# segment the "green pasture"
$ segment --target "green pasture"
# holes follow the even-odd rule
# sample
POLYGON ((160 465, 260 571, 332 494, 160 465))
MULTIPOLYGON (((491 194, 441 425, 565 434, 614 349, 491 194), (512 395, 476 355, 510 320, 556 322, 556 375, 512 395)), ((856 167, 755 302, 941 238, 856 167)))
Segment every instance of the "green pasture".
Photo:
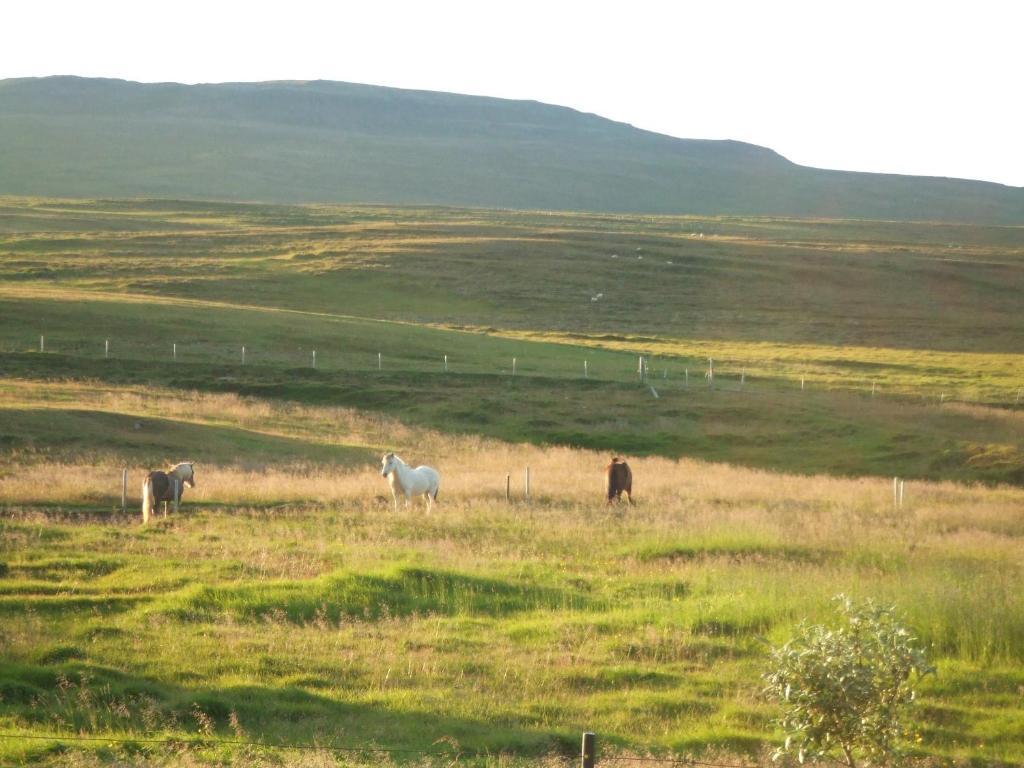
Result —
MULTIPOLYGON (((572 753, 582 730, 597 730, 608 754, 717 754, 754 761, 773 738, 773 709, 758 693, 766 641, 783 641, 802 618, 824 619, 833 593, 894 599, 931 648, 940 672, 925 683, 913 727, 921 754, 974 760, 974 764, 1024 765, 1021 704, 1024 611, 1020 593, 1019 523, 1010 533, 1013 545, 971 545, 931 539, 936 531, 917 530, 931 544, 913 551, 884 534, 885 524, 863 523, 829 541, 795 544, 764 521, 744 527, 697 523, 687 513, 647 507, 623 514, 555 499, 526 506, 456 501, 432 518, 355 503, 274 512, 243 508, 187 509, 179 516, 149 529, 110 513, 55 515, 25 508, 6 510, 2 523, 0 726, 5 733, 107 735, 110 743, 1 739, 0 758, 7 764, 58 762, 64 749, 129 760, 165 755, 166 747, 141 743, 144 738, 176 739, 183 744, 204 738, 466 753, 464 763, 500 765, 572 753)), ((244 749, 194 744, 199 760, 247 762, 244 749)), ((727 518, 737 502, 721 501, 717 512, 727 518)), ((397 761, 422 763, 417 754, 397 761)))
POLYGON ((565 763, 587 729, 620 756, 687 754, 759 761, 779 736, 758 686, 767 643, 785 640, 802 619, 822 620, 837 592, 893 601, 930 646, 940 673, 926 680, 912 729, 920 755, 976 765, 1024 765, 1024 617, 1019 486, 1024 480, 1024 328, 1024 236, 1020 228, 728 217, 653 217, 415 208, 244 205, 173 201, 82 201, 0 198, 0 733, 107 736, 110 743, 0 738, 0 764, 195 763, 290 765, 421 762, 417 753, 331 753, 331 745, 436 751, 442 764, 565 763), (542 479, 532 503, 500 499, 506 466, 487 467, 487 487, 448 495, 435 515, 391 510, 373 461, 386 448, 442 452, 449 477, 488 461, 486 449, 594 449, 578 461, 598 468, 610 451, 639 462, 690 457, 754 469, 711 480, 700 473, 624 512, 542 479), (119 467, 163 464, 188 457, 226 484, 281 467, 296 474, 279 499, 224 492, 145 529, 120 510, 119 467), (17 492, 19 477, 83 471, 104 472, 100 491, 44 481, 17 492), (351 474, 355 489, 320 498, 305 485, 351 474), (895 474, 911 480, 909 509, 894 511, 887 485, 895 474), (259 741, 324 746, 307 759, 251 745, 259 741), (647 381, 636 374, 640 354, 650 358, 647 381), (174 739, 180 754, 143 739, 174 739))

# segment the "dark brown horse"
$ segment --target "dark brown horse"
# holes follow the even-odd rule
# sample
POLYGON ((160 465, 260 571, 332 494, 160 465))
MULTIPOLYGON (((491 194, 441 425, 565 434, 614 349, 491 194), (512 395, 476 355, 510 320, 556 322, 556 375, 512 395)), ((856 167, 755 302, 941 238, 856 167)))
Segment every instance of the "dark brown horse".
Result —
MULTIPOLYGON (((142 516, 144 524, 148 523, 150 516, 155 514, 157 505, 161 502, 174 502, 176 490, 179 502, 186 485, 191 488, 195 488, 195 476, 193 462, 184 462, 176 465, 166 472, 160 471, 153 471, 148 474, 143 484, 142 493, 142 516)), ((164 518, 167 513, 166 504, 164 510, 164 518)))
POLYGON ((621 494, 625 492, 629 505, 633 504, 632 495, 632 473, 628 464, 618 457, 613 457, 610 464, 606 468, 606 482, 607 500, 610 505, 613 500, 621 501, 621 494))

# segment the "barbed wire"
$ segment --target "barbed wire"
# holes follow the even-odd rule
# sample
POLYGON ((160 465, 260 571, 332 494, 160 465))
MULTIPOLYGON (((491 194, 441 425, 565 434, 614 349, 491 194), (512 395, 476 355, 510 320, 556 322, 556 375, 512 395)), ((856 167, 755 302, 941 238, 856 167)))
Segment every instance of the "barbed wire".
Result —
POLYGON ((667 758, 632 756, 621 756, 615 755, 603 757, 595 762, 627 761, 638 762, 651 762, 666 765, 691 766, 699 766, 703 768, 757 768, 751 763, 723 763, 699 760, 694 758, 667 758))
MULTIPOLYGON (((302 744, 290 742, 267 742, 238 739, 196 737, 171 737, 157 738, 146 736, 133 737, 93 736, 78 734, 31 734, 0 732, 0 739, 22 739, 26 740, 96 742, 119 744, 154 744, 166 746, 243 746, 267 749, 375 754, 413 754, 427 756, 469 758, 500 754, 501 750, 422 749, 328 744, 302 744)), ((595 762, 632 762, 655 763, 673 766, 695 766, 701 768, 757 768, 750 763, 728 763, 700 760, 693 758, 610 755, 601 757, 595 762)))

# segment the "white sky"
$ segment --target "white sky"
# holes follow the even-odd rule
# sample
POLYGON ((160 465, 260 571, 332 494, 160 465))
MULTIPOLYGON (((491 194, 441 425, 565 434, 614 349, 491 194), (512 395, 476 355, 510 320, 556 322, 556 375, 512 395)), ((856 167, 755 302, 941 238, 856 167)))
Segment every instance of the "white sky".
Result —
POLYGON ((211 82, 280 79, 327 79, 535 100, 569 106, 674 136, 737 139, 770 147, 796 162, 817 167, 974 178, 1024 186, 1024 4, 1017 0, 945 2, 846 0, 731 2, 624 0, 617 2, 390 0, 261 2, 61 0, 17 0, 0 5, 0 78, 60 74, 115 77, 141 81, 211 82))

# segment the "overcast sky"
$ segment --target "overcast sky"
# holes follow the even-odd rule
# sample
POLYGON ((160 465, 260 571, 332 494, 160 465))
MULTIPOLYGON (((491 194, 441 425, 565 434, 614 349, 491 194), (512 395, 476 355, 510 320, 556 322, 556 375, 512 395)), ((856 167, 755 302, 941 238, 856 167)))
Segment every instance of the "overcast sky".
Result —
POLYGON ((543 1, 477 2, 370 0, 355 2, 148 2, 144 1, 7 2, 0 10, 0 78, 65 74, 186 83, 286 79, 325 79, 535 100, 564 105, 678 137, 731 138, 770 147, 796 162, 817 167, 971 178, 1024 186, 1024 52, 1024 3, 1016 1, 919 2, 908 0, 705 2, 625 0, 616 3, 543 1))

